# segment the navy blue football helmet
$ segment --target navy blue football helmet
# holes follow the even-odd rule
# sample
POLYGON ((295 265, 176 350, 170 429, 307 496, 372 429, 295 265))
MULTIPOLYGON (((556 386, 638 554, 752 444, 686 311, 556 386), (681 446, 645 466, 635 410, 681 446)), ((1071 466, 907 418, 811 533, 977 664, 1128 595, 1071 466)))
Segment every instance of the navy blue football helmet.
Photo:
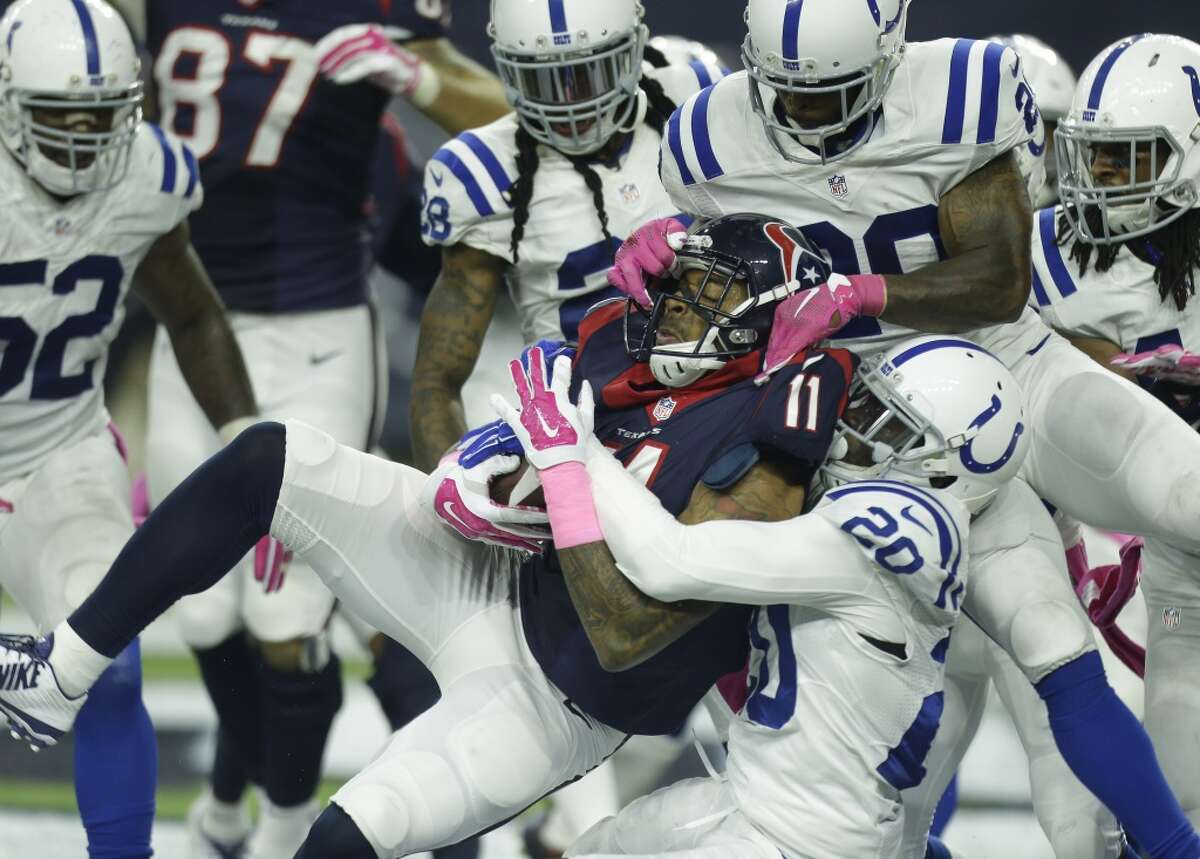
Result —
POLYGON ((732 359, 766 347, 777 303, 796 292, 826 283, 832 271, 828 262, 798 229, 777 219, 755 214, 733 214, 693 226, 677 256, 677 262, 667 276, 651 283, 648 290, 653 303, 648 311, 631 300, 627 304, 625 324, 626 348, 633 359, 650 365, 657 381, 671 387, 684 387, 732 359), (701 337, 683 342, 665 332, 663 322, 673 309, 677 313, 681 306, 704 319, 708 325, 701 337))

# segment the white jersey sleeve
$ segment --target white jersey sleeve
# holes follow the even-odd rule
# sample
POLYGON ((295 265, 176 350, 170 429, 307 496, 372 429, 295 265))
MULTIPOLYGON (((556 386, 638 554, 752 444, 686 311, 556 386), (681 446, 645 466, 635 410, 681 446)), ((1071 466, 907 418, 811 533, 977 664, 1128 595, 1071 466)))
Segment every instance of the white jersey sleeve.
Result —
POLYGON ((749 157, 737 147, 738 127, 744 128, 747 121, 762 122, 755 114, 746 115, 743 93, 748 81, 744 72, 731 75, 682 102, 670 119, 661 145, 660 160, 660 178, 673 203, 686 213, 711 218, 727 214, 707 190, 706 186, 726 175, 726 164, 742 170, 760 165, 757 159, 749 157))
POLYGON ((462 133, 442 146, 427 163, 424 180, 424 208, 422 220, 422 236, 427 245, 445 247, 464 244, 512 263, 511 238, 513 227, 512 207, 509 195, 517 175, 516 116, 511 114, 487 126, 462 133))
POLYGON ((114 205, 111 210, 115 218, 112 233, 136 235, 151 239, 168 233, 202 205, 204 196, 197 159, 189 147, 177 138, 154 124, 143 122, 138 129, 130 157, 129 172, 125 180, 114 190, 114 194, 124 205, 114 205))

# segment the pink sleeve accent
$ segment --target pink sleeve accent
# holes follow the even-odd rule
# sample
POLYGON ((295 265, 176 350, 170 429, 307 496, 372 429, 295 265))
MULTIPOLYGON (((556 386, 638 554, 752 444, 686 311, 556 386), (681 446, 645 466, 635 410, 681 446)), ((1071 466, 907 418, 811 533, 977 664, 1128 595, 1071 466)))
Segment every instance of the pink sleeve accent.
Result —
POLYGON ((543 486, 555 547, 562 549, 604 541, 591 490, 590 479, 583 463, 572 460, 542 471, 539 475, 543 486))
POLYGON ((717 681, 716 686, 725 701, 735 714, 741 711, 749 697, 748 688, 748 678, 749 662, 740 670, 724 676, 717 681))

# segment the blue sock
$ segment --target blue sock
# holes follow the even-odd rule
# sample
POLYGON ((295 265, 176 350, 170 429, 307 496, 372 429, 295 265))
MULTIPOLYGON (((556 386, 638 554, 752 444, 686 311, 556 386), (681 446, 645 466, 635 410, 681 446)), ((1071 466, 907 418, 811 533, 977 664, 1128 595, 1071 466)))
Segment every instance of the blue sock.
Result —
POLYGON ((944 832, 957 807, 958 792, 957 787, 957 775, 951 780, 937 806, 930 831, 933 836, 941 836, 944 832))
POLYGON ((1051 729, 1060 753, 1081 782, 1108 807, 1128 832, 1136 838, 1151 859, 1197 859, 1200 855, 1200 840, 1168 786, 1157 761, 1151 741, 1141 725, 1107 683, 1099 653, 1092 651, 1061 667, 1035 685, 1047 707, 1051 729))
POLYGON ((157 751, 154 730, 141 698, 140 644, 135 640, 104 673, 92 688, 75 724, 75 784, 78 807, 88 838, 88 854, 91 859, 144 859, 153 855, 150 845, 155 806, 157 751))
POLYGON ((937 836, 930 835, 927 844, 927 848, 924 859, 953 859, 952 854, 946 846, 937 836))

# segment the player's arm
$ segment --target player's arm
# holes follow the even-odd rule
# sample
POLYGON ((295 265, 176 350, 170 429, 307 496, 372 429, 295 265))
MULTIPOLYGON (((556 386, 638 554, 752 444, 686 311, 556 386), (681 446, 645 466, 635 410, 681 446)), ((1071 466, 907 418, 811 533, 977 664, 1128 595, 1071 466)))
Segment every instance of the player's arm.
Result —
POLYGON ((440 85, 437 96, 429 106, 420 108, 424 114, 452 135, 488 124, 512 111, 497 76, 463 54, 446 37, 408 42, 403 47, 422 59, 436 75, 440 85))
POLYGON ((1028 301, 1031 288, 1031 205, 1015 155, 1010 152, 977 169, 941 198, 938 216, 939 228, 948 259, 908 274, 888 275, 886 307, 881 318, 896 324, 928 332, 958 332, 1017 319, 1028 301))
POLYGON ((1131 381, 1137 382, 1137 376, 1129 371, 1113 366, 1111 360, 1124 352, 1121 347, 1104 338, 1075 335, 1062 330, 1058 331, 1075 346, 1106 369, 1131 381))
MULTIPOLYGON (((675 596, 670 603, 653 598, 621 571, 607 542, 596 542, 557 551, 571 599, 602 665, 608 671, 626 671, 657 654, 714 613, 719 607, 710 594, 698 589, 688 598, 675 596)), ((699 484, 678 523, 659 505, 658 510, 675 528, 684 529, 686 524, 724 520, 774 522, 797 516, 803 507, 805 492, 789 462, 772 460, 759 463, 729 490, 718 491, 699 484)), ((619 471, 624 471, 605 451, 605 455, 619 471)))
POLYGON ((442 270, 427 300, 422 317, 411 392, 410 427, 416 466, 431 472, 443 455, 467 430, 461 399, 461 390, 475 365, 503 283, 506 261, 466 245, 459 244, 444 248, 442 270))
POLYGON ((214 428, 221 429, 237 419, 253 416, 257 411, 254 394, 241 353, 232 331, 223 305, 191 243, 187 222, 183 221, 153 244, 136 273, 133 288, 168 333, 181 370, 195 398, 214 428))

